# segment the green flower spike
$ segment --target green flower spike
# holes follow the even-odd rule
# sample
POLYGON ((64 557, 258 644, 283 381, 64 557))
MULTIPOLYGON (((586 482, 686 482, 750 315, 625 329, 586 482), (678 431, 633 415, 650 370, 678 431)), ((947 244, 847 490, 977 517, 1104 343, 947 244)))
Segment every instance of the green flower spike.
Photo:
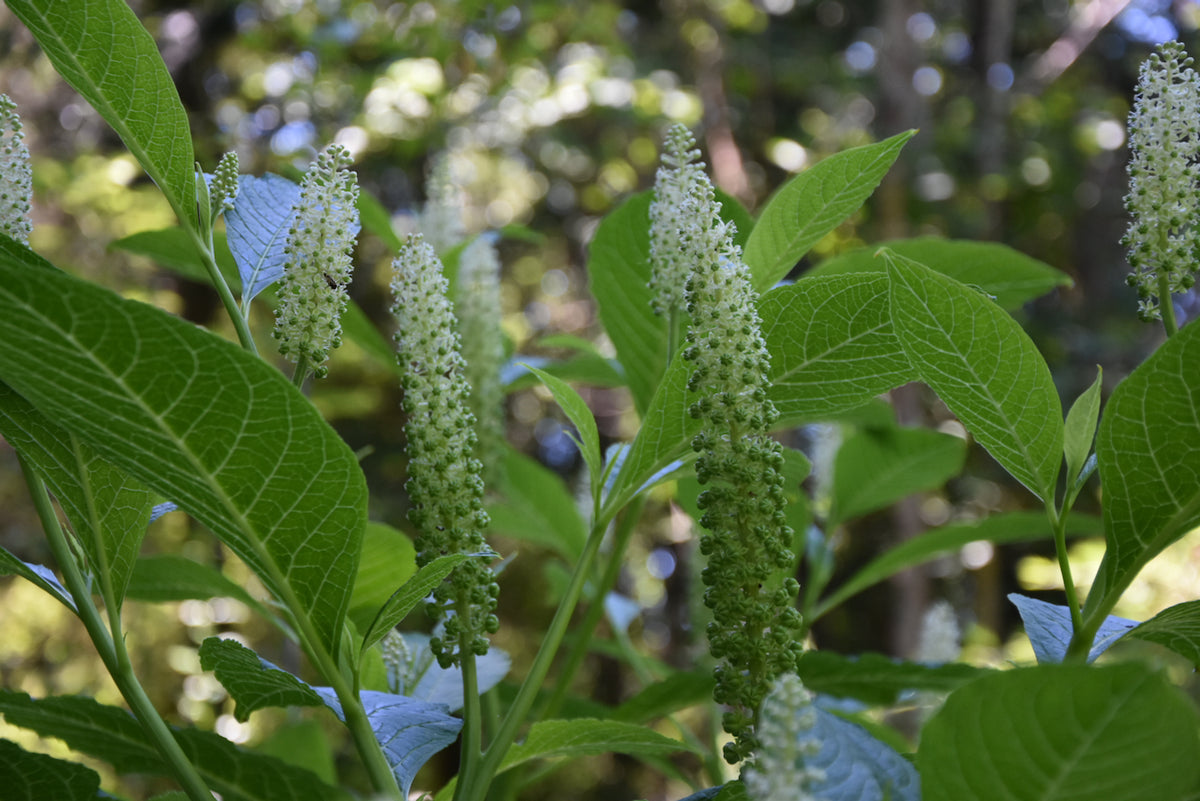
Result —
POLYGON ((222 213, 233 210, 239 187, 239 163, 237 153, 231 151, 224 154, 216 167, 209 189, 211 200, 213 221, 222 213))
POLYGON ((696 198, 708 181, 695 140, 685 126, 676 123, 668 130, 661 165, 656 174, 653 200, 650 207, 650 249, 652 305, 656 314, 669 315, 683 309, 685 302, 685 284, 692 265, 686 260, 679 237, 687 222, 683 217, 687 202, 696 198))
MULTIPOLYGON (((1170 303, 1170 294, 1188 291, 1195 282, 1194 272, 1200 252, 1200 185, 1200 76, 1191 68, 1192 60, 1179 42, 1166 42, 1142 64, 1134 106, 1128 121, 1131 160, 1128 167, 1131 188, 1124 201, 1132 220, 1121 243, 1128 249, 1128 258, 1133 270, 1126 281, 1139 292, 1139 316, 1144 320, 1160 319, 1170 303)), ((1174 328, 1173 313, 1168 309, 1168 332, 1174 328)))
POLYGON ((0 232, 27 246, 32 227, 29 216, 32 196, 32 173, 30 155, 25 143, 22 124, 16 112, 16 104, 6 95, 0 94, 0 232))
POLYGON ((779 677, 763 703, 758 737, 760 745, 753 762, 743 773, 743 782, 752 801, 821 801, 810 791, 814 784, 826 780, 825 771, 804 764, 820 751, 821 743, 811 733, 818 720, 812 696, 795 674, 789 673, 779 677))
MULTIPOLYGON (((397 322, 398 360, 405 373, 403 380, 409 478, 406 485, 411 501, 410 520, 418 528, 417 563, 423 566, 441 555, 459 553, 490 555, 483 533, 490 521, 483 507, 482 463, 475 457, 475 420, 469 408, 469 393, 453 310, 447 296, 448 285, 432 247, 419 234, 406 238, 394 263, 391 287, 395 299, 392 310, 397 322)), ((486 636, 499 628, 494 611, 499 588, 484 559, 472 559, 458 567, 447 581, 435 589, 428 611, 435 620, 444 622, 444 632, 429 643, 443 668, 460 662, 464 648, 483 656, 489 647, 486 636)))
POLYGON ((679 238, 684 259, 695 266, 686 284, 687 309, 692 318, 681 357, 694 365, 687 386, 695 398, 688 411, 703 424, 691 445, 698 454, 695 474, 705 489, 698 502, 703 514, 699 524, 706 530, 699 547, 708 562, 701 576, 706 588, 704 599, 714 617, 707 630, 711 653, 717 658, 715 700, 729 707, 723 726, 736 739, 725 747, 725 758, 732 764, 748 758, 757 744, 754 733, 757 711, 776 678, 794 670, 802 647, 798 639, 800 616, 794 605, 800 586, 787 572, 794 569, 793 533, 785 521, 781 446, 767 434, 778 413, 766 397, 769 361, 747 269, 733 240, 733 225, 720 220, 711 184, 705 178, 681 208, 679 238))
POLYGON ((277 319, 274 334, 281 354, 298 365, 297 375, 302 379, 305 369, 311 369, 318 379, 328 373, 326 363, 330 351, 342 344, 340 319, 348 300, 347 288, 352 276, 352 251, 357 228, 357 208, 358 188, 355 174, 344 170, 353 162, 348 152, 339 145, 332 145, 320 153, 301 184, 301 196, 295 208, 295 220, 286 240, 284 271, 278 285, 277 319))
POLYGON ((457 316, 461 327, 462 351, 466 362, 465 375, 471 388, 470 409, 476 418, 478 439, 477 455, 483 463, 485 477, 489 483, 493 481, 505 439, 504 393, 499 374, 505 357, 505 342, 501 324, 500 260, 489 235, 476 237, 462 252, 459 261, 457 303, 457 316))

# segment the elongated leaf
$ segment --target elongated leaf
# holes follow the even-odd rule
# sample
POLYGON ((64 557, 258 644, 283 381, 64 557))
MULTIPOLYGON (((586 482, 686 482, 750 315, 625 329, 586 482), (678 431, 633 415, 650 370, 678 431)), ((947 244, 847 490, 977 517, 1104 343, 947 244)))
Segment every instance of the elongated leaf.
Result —
POLYGON ((390 251, 397 252, 401 249, 402 243, 392 226, 391 216, 386 209, 375 196, 367 191, 360 189, 357 205, 362 226, 368 231, 379 237, 390 251))
POLYGON ((1191 601, 1172 606, 1139 625, 1127 634, 1126 637, 1156 643, 1173 651, 1192 661, 1194 665, 1200 666, 1200 601, 1191 601))
POLYGON ((1196 713, 1189 702, 1161 676, 1135 663, 1106 666, 1056 665, 996 672, 957 690, 924 728, 917 757, 925 801, 1073 801, 1102 798, 1106 801, 1177 801, 1194 796, 1200 776, 1196 713))
POLYGON ((76 611, 75 604, 69 592, 61 583, 53 571, 43 565, 24 562, 0 546, 0 575, 15 575, 26 579, 54 597, 74 612, 76 611))
POLYGON ((173 81, 152 38, 123 0, 89 0, 85 11, 73 3, 48 3, 41 0, 14 0, 6 5, 30 30, 60 75, 110 124, 149 175, 162 190, 186 227, 197 227, 194 161, 191 136, 186 114, 173 81))
POLYGON ((769 397, 781 414, 780 426, 828 418, 870 402, 873 397, 917 378, 894 333, 888 296, 889 284, 884 276, 832 276, 805 280, 767 292, 759 303, 764 336, 771 358, 769 397))
POLYGON ((1167 341, 1156 352, 1116 387, 1110 398, 1097 435, 1096 449, 1104 490, 1104 513, 1107 549, 1087 603, 1085 618, 1106 613, 1139 571, 1153 557, 1200 523, 1200 418, 1195 414, 1200 402, 1200 326, 1187 325, 1167 341))
POLYGON ((364 533, 362 554, 351 600, 349 616, 360 631, 366 631, 379 611, 394 593, 417 572, 415 548, 410 538, 403 532, 385 524, 372 521, 368 523, 364 533))
POLYGON ((311 687, 288 672, 278 668, 260 657, 252 650, 231 639, 209 637, 204 640, 199 650, 201 666, 205 671, 212 671, 236 703, 234 714, 237 720, 245 722, 255 710, 269 707, 320 706, 325 702, 311 687))
POLYGON ((247 605, 268 619, 275 617, 263 605, 243 588, 214 568, 181 556, 167 554, 139 558, 135 563, 127 593, 129 599, 158 603, 195 599, 204 600, 219 597, 233 598, 247 605))
POLYGON ((238 194, 233 209, 226 213, 226 227, 228 243, 237 265, 243 288, 242 301, 243 306, 282 275, 285 258, 284 247, 294 215, 294 207, 300 197, 300 186, 285 178, 269 173, 261 177, 240 175, 238 194))
POLYGON ((966 454, 966 442, 961 438, 926 429, 895 428, 861 430, 848 437, 839 448, 835 459, 832 509, 828 528, 833 529, 835 523, 885 507, 915 492, 937 488, 962 470, 966 454))
MULTIPOLYGON (((35 700, 22 693, 0 690, 0 712, 9 724, 33 730, 43 736, 61 739, 73 749, 108 762, 118 773, 144 773, 169 776, 169 769, 132 715, 119 708, 103 705, 83 696, 62 696, 35 700)), ((205 783, 229 801, 348 801, 348 794, 322 783, 312 772, 287 765, 271 757, 244 750, 216 734, 192 729, 175 729, 174 734, 185 754, 196 767, 205 783)))
POLYGON ((0 377, 51 421, 83 438, 101 455, 209 527, 243 559, 296 616, 309 616, 326 648, 336 654, 356 568, 366 513, 367 485, 353 453, 287 379, 266 364, 232 344, 150 306, 121 299, 113 293, 65 275, 13 243, 0 243, 0 340, 0 377))
MULTIPOLYGON (((1053 531, 1044 513, 1013 512, 993 515, 977 522, 952 524, 926 532, 887 551, 862 568, 820 604, 816 614, 816 618, 863 590, 905 569, 957 551, 970 542, 986 541, 996 544, 1053 540, 1053 531)), ((1103 533, 1102 522, 1096 517, 1075 513, 1067 519, 1067 536, 1097 536, 1103 533)))
POLYGON ((819 743, 819 751, 805 759, 805 766, 824 772, 823 778, 811 783, 813 796, 831 801, 922 801, 920 780, 912 764, 889 746, 874 737, 863 728, 839 717, 824 709, 815 707, 816 722, 806 738, 815 744, 819 743))
MULTIPOLYGON (((1000 243, 945 239, 938 237, 919 237, 883 243, 888 249, 969 286, 977 287, 990 296, 1004 309, 1012 310, 1061 286, 1069 286, 1073 283, 1069 276, 1044 263, 1000 243)), ((884 272, 887 264, 877 256, 879 245, 848 251, 824 262, 805 273, 803 278, 861 272, 884 272)))
POLYGON ((3 790, 3 797, 9 801, 97 801, 100 781, 99 775, 85 766, 37 753, 28 752, 8 740, 0 739, 0 786, 3 790))
POLYGON ((552 549, 573 565, 582 550, 587 532, 576 501, 559 476, 533 459, 511 448, 505 448, 501 457, 498 486, 500 497, 487 505, 492 531, 526 542, 530 542, 552 549))
POLYGON ((884 251, 892 284, 891 296, 893 323, 902 346, 921 379, 933 389, 973 435, 1006 470, 1040 498, 1052 502, 1063 448, 1063 420, 1061 406, 1047 365, 1028 336, 1010 316, 982 293, 945 277, 909 259, 884 251))
POLYGON ((602 459, 598 429, 595 418, 585 402, 573 388, 560 379, 535 367, 528 367, 538 377, 554 397, 559 406, 575 426, 579 436, 579 445, 581 453, 589 469, 593 490, 598 488, 602 470, 602 459))
MULTIPOLYGON (((191 280, 211 285, 211 280, 198 252, 187 231, 177 226, 170 228, 139 232, 110 243, 108 248, 144 256, 160 266, 191 280)), ((213 232, 214 249, 218 267, 228 286, 236 292, 241 290, 241 280, 224 232, 213 232)))
POLYGON ((665 755, 691 749, 682 742, 665 737, 643 726, 615 721, 588 719, 542 721, 532 726, 524 742, 511 748, 501 766, 500 773, 535 759, 572 758, 610 753, 618 753, 645 756, 665 755))
POLYGON ((648 686, 620 705, 612 717, 616 720, 631 723, 646 724, 657 718, 697 705, 711 701, 715 681, 710 671, 682 671, 670 674, 667 678, 648 686))
POLYGON ((801 656, 797 671, 806 688, 813 692, 845 698, 852 698, 874 706, 886 706, 895 703, 902 692, 909 690, 949 692, 982 675, 987 670, 961 663, 949 663, 942 665, 931 665, 895 659, 876 653, 848 656, 821 650, 808 650, 801 656))
POLYGON ((1068 412, 1064 428, 1064 452, 1067 469, 1066 476, 1068 481, 1075 482, 1086 462, 1091 450, 1099 418, 1102 380, 1102 371, 1099 367, 1096 379, 1077 399, 1068 412))
POLYGON ((562 361, 528 354, 517 354, 501 368, 500 377, 506 393, 534 386, 540 382, 528 368, 535 367, 563 380, 601 387, 625 386, 623 367, 618 362, 589 352, 581 352, 562 361))
POLYGON ((365 635, 362 649, 365 650, 380 640, 393 628, 423 599, 427 596, 459 565, 468 559, 477 557, 464 554, 449 554, 437 558, 420 568, 411 578, 395 591, 379 611, 365 635))
MULTIPOLYGON (((1007 597, 1018 609, 1039 664, 1058 663, 1064 660, 1074 632, 1069 608, 1031 598, 1012 592, 1007 597)), ((1110 615, 1100 627, 1088 656, 1088 662, 1092 661, 1132 630, 1138 626, 1138 622, 1110 615)))
POLYGON ((745 246, 745 260, 751 271, 753 287, 763 293, 785 276, 818 241, 854 213, 873 192, 896 159, 903 146, 917 132, 909 130, 877 143, 843 151, 827 158, 791 179, 768 200, 745 246))
POLYGON ((35 467, 57 499, 73 530, 88 556, 91 576, 107 601, 119 607, 123 599, 150 516, 153 498, 146 488, 97 455, 92 448, 50 421, 7 385, 0 383, 0 434, 35 467))

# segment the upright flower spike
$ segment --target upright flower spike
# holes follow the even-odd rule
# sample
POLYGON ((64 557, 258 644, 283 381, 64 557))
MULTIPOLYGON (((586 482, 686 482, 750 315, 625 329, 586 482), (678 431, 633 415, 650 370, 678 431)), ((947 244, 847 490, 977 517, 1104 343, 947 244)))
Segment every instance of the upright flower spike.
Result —
MULTIPOLYGON (((475 457, 475 420, 469 409, 469 392, 454 314, 447 294, 448 286, 435 252, 418 234, 406 238, 394 263, 391 287, 394 298, 392 310, 397 322, 398 360, 405 373, 403 380, 409 478, 406 486, 412 503, 409 518, 418 529, 417 562, 423 566, 439 556, 457 553, 490 554, 484 535, 489 519, 483 507, 482 463, 475 457)), ((435 620, 444 621, 444 633, 429 643, 443 668, 460 662, 465 649, 482 656, 488 650, 487 634, 496 632, 499 621, 493 613, 499 588, 483 559, 472 559, 459 566, 434 592, 428 610, 435 620)))
POLYGON ((504 394, 500 379, 500 371, 505 356, 504 339, 501 323, 500 261, 494 245, 487 235, 476 237, 462 252, 459 259, 457 309, 467 381, 472 390, 469 398, 471 411, 476 418, 478 439, 477 454, 484 466, 485 480, 493 481, 501 450, 505 441, 504 394))
POLYGON ((326 375, 329 352, 341 344, 340 318, 348 301, 347 286, 352 278, 352 251, 358 224, 357 202, 358 188, 355 174, 346 170, 352 162, 349 153, 340 145, 331 145, 320 153, 303 180, 300 198, 295 208, 295 220, 286 240, 284 271, 278 285, 277 319, 274 334, 281 354, 301 367, 311 369, 318 379, 326 375))
POLYGON ((668 315, 685 307, 685 284, 692 266, 685 257, 679 235, 688 222, 683 218, 687 204, 708 182, 695 140, 687 128, 681 124, 675 124, 669 130, 665 141, 662 163, 656 174, 653 200, 650 207, 650 253, 652 305, 656 314, 668 315))
POLYGON ((1132 219, 1122 242, 1127 247, 1129 262, 1133 270, 1126 281, 1139 292, 1139 316, 1144 320, 1160 319, 1172 293, 1185 292, 1195 284, 1194 270, 1200 253, 1200 126, 1200 76, 1191 68, 1192 60, 1179 42, 1166 42, 1142 64, 1135 101, 1128 123, 1131 158, 1128 168, 1131 188, 1124 201, 1132 219))
POLYGON ((0 93, 0 232, 27 246, 32 227, 29 216, 32 194, 32 173, 30 155, 24 140, 23 126, 16 111, 16 104, 6 95, 0 93))
POLYGON ((733 764, 749 757, 756 746, 754 731, 758 709, 777 677, 794 670, 802 647, 798 637, 801 619, 794 605, 800 585, 784 572, 794 567, 793 532, 786 524, 782 448, 767 432, 778 413, 766 397, 769 361, 747 269, 733 240, 733 225, 720 220, 711 184, 705 178, 681 208, 679 238, 684 259, 695 267, 686 283, 687 308, 692 320, 681 357, 694 365, 687 386, 695 399, 688 410, 702 425, 691 446, 700 454, 696 463, 697 478, 706 488, 699 499, 704 530, 699 549, 708 561, 701 578, 706 586, 704 600, 714 616, 707 629, 711 653, 717 658, 715 700, 731 708, 724 716, 724 728, 736 739, 725 746, 725 758, 733 764))
POLYGON ((825 772, 818 768, 809 767, 806 763, 821 750, 821 742, 811 733, 817 722, 817 715, 811 695, 794 673, 787 673, 778 678, 762 706, 759 734, 760 745, 753 762, 743 773, 742 778, 748 794, 753 801, 820 801, 812 791, 814 785, 825 780, 825 772))
POLYGON ((213 222, 222 214, 233 209, 239 187, 239 161, 236 152, 231 151, 224 154, 216 167, 211 184, 209 188, 210 192, 213 222))
POLYGON ((463 218, 463 193, 454 179, 451 159, 448 153, 441 153, 434 158, 430 167, 426 191, 427 199, 418 219, 419 230, 437 254, 444 253, 463 241, 465 237, 465 226, 463 218))

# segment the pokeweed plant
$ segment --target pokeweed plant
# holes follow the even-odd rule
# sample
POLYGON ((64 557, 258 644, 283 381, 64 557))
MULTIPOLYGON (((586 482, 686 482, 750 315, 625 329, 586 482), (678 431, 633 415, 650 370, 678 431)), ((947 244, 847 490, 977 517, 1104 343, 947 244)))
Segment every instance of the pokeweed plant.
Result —
MULTIPOLYGON (((1153 641, 1200 664, 1200 600, 1174 606, 1142 624, 1109 616, 1140 568, 1200 522, 1200 326, 1178 327, 1168 307, 1193 266, 1194 142, 1195 76, 1174 44, 1147 63, 1134 114, 1130 246, 1144 317, 1159 311, 1170 338, 1114 389, 1102 416, 1099 378, 1064 414, 1047 365, 1009 311, 1068 280, 1055 270, 999 245, 917 238, 841 255, 787 283, 796 262, 868 198, 913 132, 831 156, 786 183, 755 218, 711 187, 687 131, 672 129, 656 190, 633 196, 603 221, 591 243, 588 268, 602 322, 642 423, 632 440, 602 453, 597 425, 582 398, 546 363, 530 367, 574 424, 588 479, 581 513, 555 479, 504 447, 485 471, 473 412, 470 382, 493 381, 495 351, 464 362, 442 267, 432 247, 371 222, 371 231, 395 246, 399 363, 406 412, 416 559, 400 531, 367 519, 367 486, 355 456, 300 390, 339 341, 351 247, 360 225, 348 155, 334 147, 321 154, 301 186, 276 176, 238 176, 235 159, 223 159, 211 179, 193 162, 185 113, 151 38, 120 0, 93 0, 84 16, 31 0, 9 0, 64 78, 111 124, 175 210, 179 227, 124 240, 125 249, 164 253, 209 278, 236 328, 238 344, 66 274, 28 249, 29 168, 12 102, 0 101, 0 433, 16 452, 57 571, 0 550, 0 568, 33 583, 80 618, 130 711, 81 697, 40 698, 0 689, 0 712, 8 724, 60 739, 122 772, 172 775, 181 788, 163 798, 294 800, 362 797, 288 762, 237 746, 212 732, 166 724, 133 671, 121 612, 126 598, 163 598, 145 590, 147 573, 181 597, 243 596, 301 648, 318 685, 277 667, 234 639, 209 638, 199 652, 245 718, 263 707, 325 707, 345 724, 373 798, 404 798, 428 757, 462 737, 460 770, 435 799, 513 798, 545 769, 607 751, 635 755, 696 789, 690 799, 1190 799, 1200 790, 1196 707, 1158 670, 1136 661, 1089 663, 1121 638, 1153 641), (1040 664, 1008 670, 802 649, 813 623, 852 595, 894 573, 978 540, 1002 541, 1053 541, 1067 588, 1065 607, 1014 596, 1040 664), (621 706, 576 708, 570 687, 610 599, 647 490, 668 483, 701 526, 713 674, 650 668, 613 619, 617 650, 645 686, 621 706), (932 387, 967 430, 1044 508, 940 527, 885 553, 831 590, 837 536, 847 522, 959 474, 967 445, 956 436, 898 426, 879 396, 915 379, 932 387), (493 473, 510 514, 555 548, 572 572, 527 672, 499 693, 510 660, 486 638, 496 631, 497 579, 481 476, 493 473), (171 507, 203 523, 258 576, 270 597, 263 603, 202 564, 138 556, 148 523, 171 507), (838 426, 821 456, 822 498, 810 506, 797 493, 810 461, 768 434, 810 422, 838 426), (949 694, 912 743, 870 714, 903 703, 909 692, 949 694), (1104 533, 1107 549, 1086 601, 1078 597, 1065 553, 1068 535, 1104 533), (290 379, 258 353, 248 314, 254 298, 276 305, 281 349, 298 363, 290 379), (691 728, 674 714, 707 703, 731 736, 691 728), (1103 481, 1103 519, 1071 512, 1094 474, 1103 481), (431 636, 394 630, 423 600, 438 624, 431 636), (362 586, 366 566, 387 587, 382 596, 362 586), (217 244, 225 236, 236 265, 223 272, 217 244), (666 758, 690 751, 703 767, 698 772, 666 758), (662 735, 657 720, 673 720, 680 736, 662 735)), ((108 798, 91 768, 0 741, 0 786, 8 799, 108 798)), ((393 359, 377 331, 347 326, 368 353, 393 359)), ((458 292, 491 283, 484 252, 458 292)))

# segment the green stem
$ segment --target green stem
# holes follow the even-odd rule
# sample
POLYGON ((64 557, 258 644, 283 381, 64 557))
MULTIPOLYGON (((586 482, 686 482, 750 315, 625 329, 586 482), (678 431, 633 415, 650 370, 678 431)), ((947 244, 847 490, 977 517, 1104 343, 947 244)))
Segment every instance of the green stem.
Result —
POLYGON ((211 281, 218 294, 227 313, 234 325, 241 346, 250 353, 259 355, 246 318, 242 313, 234 297, 217 264, 210 233, 209 241, 205 241, 194 227, 185 225, 211 281))
POLYGON ((1051 502, 1046 502, 1046 510, 1053 529, 1056 553, 1064 583, 1064 587, 1070 611, 1073 631, 1078 632, 1083 628, 1083 623, 1077 591, 1073 580, 1072 571, 1068 556, 1066 540, 1066 527, 1067 513, 1065 509, 1062 513, 1056 512, 1051 502))
POLYGON ((309 371, 309 361, 307 355, 301 355, 296 365, 292 378, 292 382, 297 388, 302 390, 309 371))
POLYGON ((1168 273, 1163 269, 1159 269, 1157 277, 1159 307, 1164 328, 1168 337, 1172 336, 1179 331, 1175 317, 1168 273))
POLYGON ((53 553, 75 604, 76 610, 108 671, 133 712, 161 755, 173 771, 185 794, 193 801, 213 801, 212 795, 193 764, 187 758, 168 727, 156 710, 135 675, 119 629, 110 632, 105 626, 100 614, 93 602, 90 590, 75 560, 43 481, 32 465, 18 452, 18 459, 36 510, 53 553))
MULTIPOLYGON (((456 788, 455 799, 459 799, 466 788, 473 786, 482 753, 481 720, 481 707, 479 698, 476 661, 473 649, 474 639, 474 632, 465 627, 459 638, 459 648, 461 659, 464 698, 460 772, 460 781, 456 788)), ((470 601, 468 593, 460 593, 457 600, 458 608, 463 614, 465 619, 470 601)))

